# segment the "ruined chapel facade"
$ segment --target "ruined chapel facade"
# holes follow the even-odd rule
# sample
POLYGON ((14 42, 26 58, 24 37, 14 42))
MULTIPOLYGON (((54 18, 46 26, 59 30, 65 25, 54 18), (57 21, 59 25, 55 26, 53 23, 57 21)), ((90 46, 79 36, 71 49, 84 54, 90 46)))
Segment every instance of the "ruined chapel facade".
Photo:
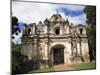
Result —
POLYGON ((89 50, 87 37, 86 32, 86 27, 81 25, 74 25, 70 24, 68 20, 63 19, 63 17, 59 14, 53 14, 50 19, 45 19, 43 23, 42 22, 38 22, 40 23, 36 25, 35 23, 28 25, 24 28, 23 32, 22 47, 22 51, 21 49, 22 54, 27 55, 30 60, 33 59, 35 61, 40 61, 41 66, 42 65, 46 65, 49 66, 49 65, 66 64, 71 64, 76 63, 89 62, 89 50))

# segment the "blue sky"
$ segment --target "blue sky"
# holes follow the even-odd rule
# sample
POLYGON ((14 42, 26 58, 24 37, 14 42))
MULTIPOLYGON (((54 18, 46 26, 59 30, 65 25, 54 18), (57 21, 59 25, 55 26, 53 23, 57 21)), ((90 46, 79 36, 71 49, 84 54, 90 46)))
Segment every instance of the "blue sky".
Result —
POLYGON ((79 24, 86 24, 86 16, 83 11, 85 7, 86 6, 76 5, 71 5, 65 4, 67 5, 63 4, 55 4, 41 3, 27 2, 19 2, 13 1, 12 4, 12 12, 14 16, 18 17, 19 21, 20 22, 29 23, 27 24, 35 22, 36 23, 38 23, 40 21, 42 21, 43 22, 45 18, 49 18, 53 15, 51 14, 57 14, 57 13, 61 14, 64 19, 69 19, 70 23, 72 23, 76 25, 79 24))
POLYGON ((65 12, 64 13, 65 16, 69 16, 73 17, 82 15, 83 13, 84 15, 83 10, 77 10, 79 11, 75 10, 71 10, 65 7, 61 7, 56 9, 57 13, 65 12))
POLYGON ((23 29, 23 24, 25 23, 18 23, 19 30, 22 31, 23 29))

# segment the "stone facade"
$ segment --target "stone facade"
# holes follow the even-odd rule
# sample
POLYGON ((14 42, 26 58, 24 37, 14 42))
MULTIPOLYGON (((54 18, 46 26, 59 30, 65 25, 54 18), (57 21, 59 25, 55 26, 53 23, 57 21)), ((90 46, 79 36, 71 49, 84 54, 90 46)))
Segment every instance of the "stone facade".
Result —
POLYGON ((44 22, 45 23, 39 22, 37 25, 34 23, 26 26, 23 31, 22 48, 21 52, 23 53, 21 54, 27 55, 30 60, 33 59, 35 61, 40 61, 39 63, 42 65, 46 65, 46 66, 58 64, 72 64, 76 63, 89 62, 89 53, 88 42, 86 33, 86 29, 85 26, 79 25, 74 25, 70 24, 68 20, 63 19, 61 15, 59 14, 53 14, 50 19, 45 19, 44 22))

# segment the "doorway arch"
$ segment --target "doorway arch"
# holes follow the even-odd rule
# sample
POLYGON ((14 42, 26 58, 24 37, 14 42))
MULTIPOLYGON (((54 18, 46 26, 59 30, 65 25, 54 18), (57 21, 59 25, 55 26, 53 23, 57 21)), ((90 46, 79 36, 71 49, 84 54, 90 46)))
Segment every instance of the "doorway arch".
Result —
POLYGON ((53 65, 64 64, 64 52, 65 46, 61 44, 58 44, 54 45, 51 49, 51 60, 53 65))

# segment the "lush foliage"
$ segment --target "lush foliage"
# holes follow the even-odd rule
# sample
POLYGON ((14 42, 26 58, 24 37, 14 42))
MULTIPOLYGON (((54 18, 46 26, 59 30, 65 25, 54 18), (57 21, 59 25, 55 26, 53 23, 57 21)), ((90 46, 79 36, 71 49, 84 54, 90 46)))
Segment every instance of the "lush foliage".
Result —
POLYGON ((84 10, 85 14, 86 12, 87 18, 87 23, 89 24, 96 25, 96 6, 86 6, 84 10))
POLYGON ((12 34, 17 33, 15 32, 20 31, 18 27, 18 18, 14 16, 12 16, 12 34))
MULTIPOLYGON (((13 42, 11 48, 13 49, 11 50, 12 56, 11 55, 12 59, 12 74, 26 73, 31 70, 33 69, 32 63, 34 62, 29 60, 28 61, 28 57, 22 54, 21 53, 21 44, 19 45, 15 45, 13 42)), ((16 31, 19 31, 18 24, 18 18, 14 16, 12 18, 12 35, 15 34, 17 35, 19 33, 16 31)), ((14 36, 13 35, 12 39, 16 38, 14 36)))
POLYGON ((12 74, 20 74, 27 73, 32 70, 36 69, 38 68, 32 65, 34 64, 33 60, 28 60, 27 56, 26 56, 22 54, 21 55, 20 49, 21 51, 21 45, 16 45, 12 44, 12 74))
POLYGON ((86 30, 87 30, 88 41, 89 45, 89 51, 90 57, 90 61, 94 60, 96 56, 96 6, 86 6, 84 10, 85 14, 86 12, 87 19, 87 23, 88 25, 86 30))

